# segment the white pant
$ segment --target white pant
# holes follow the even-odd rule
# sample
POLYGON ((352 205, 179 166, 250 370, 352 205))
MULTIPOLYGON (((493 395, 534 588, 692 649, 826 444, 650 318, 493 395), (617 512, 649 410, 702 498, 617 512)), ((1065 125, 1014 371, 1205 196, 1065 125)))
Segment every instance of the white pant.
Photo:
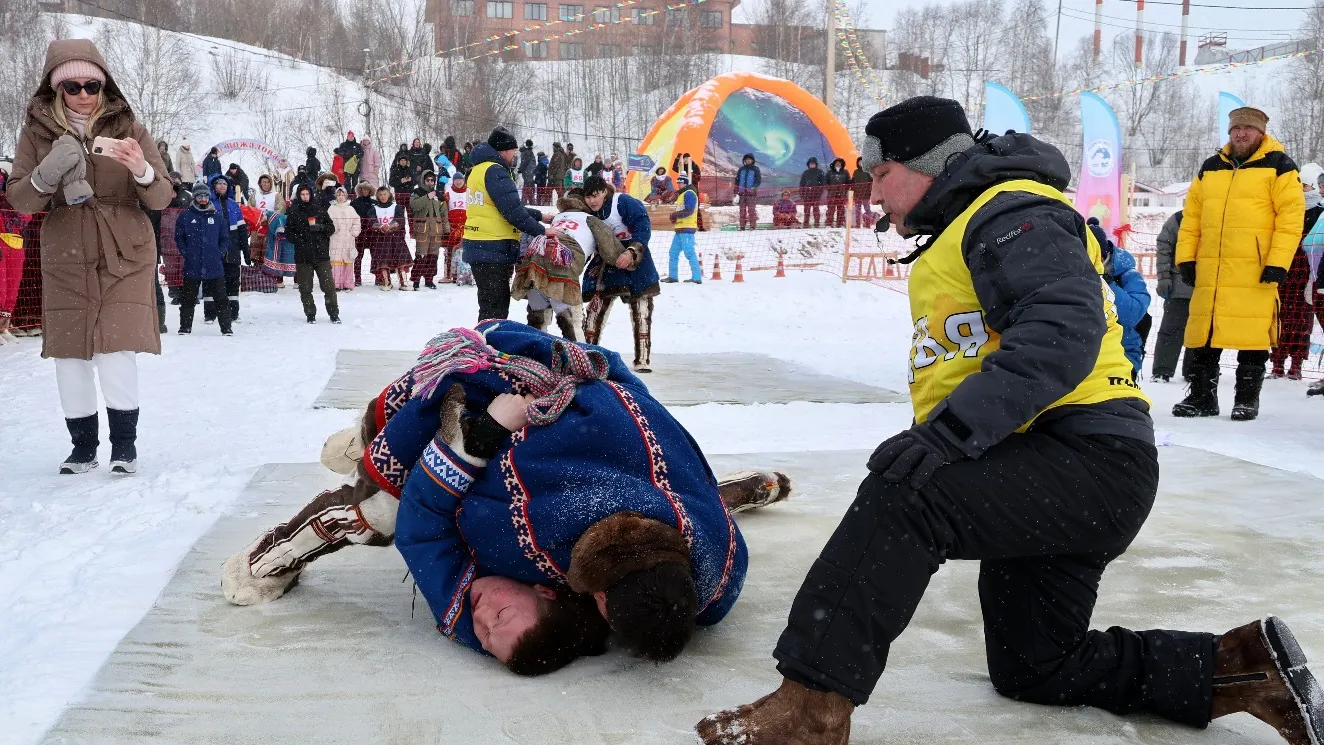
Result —
POLYGON ((529 288, 527 296, 527 300, 529 309, 535 311, 547 310, 550 306, 554 311, 554 315, 560 315, 572 309, 573 306, 547 296, 539 290, 535 288, 529 288))
POLYGON ((91 361, 76 359, 55 359, 58 392, 65 417, 69 419, 83 418, 99 412, 96 378, 100 378, 100 386, 107 408, 119 410, 134 410, 139 408, 139 396, 136 365, 136 353, 131 350, 106 354, 96 354, 91 361))

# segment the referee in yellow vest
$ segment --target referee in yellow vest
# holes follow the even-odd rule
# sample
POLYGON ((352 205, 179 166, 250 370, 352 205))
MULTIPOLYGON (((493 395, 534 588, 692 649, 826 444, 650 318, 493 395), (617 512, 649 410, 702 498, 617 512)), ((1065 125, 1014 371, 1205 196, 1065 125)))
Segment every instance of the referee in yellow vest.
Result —
POLYGON ((1292 745, 1319 743, 1324 727, 1320 690, 1286 624, 1273 616, 1222 634, 1160 630, 1089 629, 1101 575, 1138 534, 1154 502, 1160 472, 1148 400, 1133 380, 1095 238, 1062 192, 1072 175, 1060 151, 1026 134, 973 137, 965 112, 956 101, 917 96, 872 116, 866 128, 862 167, 872 175, 872 196, 902 236, 925 236, 910 257, 909 297, 914 328, 908 366, 914 423, 875 449, 855 501, 804 580, 774 653, 783 682, 777 691, 753 704, 712 715, 697 725, 704 743, 845 745, 853 709, 867 702, 884 669, 891 645, 909 623, 934 572, 949 558, 981 561, 979 586, 989 678, 998 693, 1018 700, 1060 706, 1091 705, 1119 714, 1145 711, 1198 728, 1227 713, 1247 712, 1271 724, 1292 745))
POLYGON ((472 168, 468 176, 468 206, 462 246, 463 260, 471 266, 478 294, 478 321, 508 318, 510 302, 510 281, 519 258, 521 234, 557 236, 561 234, 561 229, 548 225, 552 218, 524 205, 514 180, 512 169, 518 155, 518 141, 506 129, 498 127, 492 131, 487 141, 474 148, 471 155, 472 168))

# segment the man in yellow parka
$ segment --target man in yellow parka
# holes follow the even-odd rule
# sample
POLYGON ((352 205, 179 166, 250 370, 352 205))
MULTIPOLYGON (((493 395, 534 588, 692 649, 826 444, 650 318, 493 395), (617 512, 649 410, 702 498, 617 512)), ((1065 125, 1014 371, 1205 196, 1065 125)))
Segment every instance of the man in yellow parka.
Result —
POLYGON ((1174 417, 1202 417, 1219 415, 1217 392, 1219 360, 1223 349, 1239 349, 1232 420, 1252 420, 1258 416, 1260 391, 1270 350, 1277 344, 1279 295, 1276 287, 1286 279, 1287 269, 1301 238, 1305 205, 1296 165, 1276 139, 1266 134, 1268 116, 1257 108, 1243 107, 1230 112, 1229 143, 1203 164, 1188 193, 1176 250, 1178 267, 1185 282, 1194 286, 1184 341, 1192 361, 1188 396, 1173 408, 1174 417))

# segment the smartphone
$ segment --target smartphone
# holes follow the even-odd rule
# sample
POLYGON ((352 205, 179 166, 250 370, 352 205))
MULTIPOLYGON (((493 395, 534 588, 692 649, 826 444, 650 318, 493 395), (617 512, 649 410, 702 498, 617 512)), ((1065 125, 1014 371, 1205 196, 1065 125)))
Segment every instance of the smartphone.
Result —
POLYGON ((99 136, 94 139, 92 150, 92 154, 101 155, 104 157, 110 157, 109 154, 120 141, 117 139, 99 136))

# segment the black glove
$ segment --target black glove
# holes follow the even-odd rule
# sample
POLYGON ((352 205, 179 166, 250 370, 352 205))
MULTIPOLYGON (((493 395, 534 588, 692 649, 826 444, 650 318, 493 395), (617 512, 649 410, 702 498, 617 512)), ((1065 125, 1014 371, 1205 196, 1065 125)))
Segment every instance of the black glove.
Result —
POLYGON ((912 489, 920 489, 941 466, 967 458, 965 454, 926 424, 919 424, 890 438, 879 445, 869 459, 867 467, 872 472, 879 473, 885 481, 899 483, 907 479, 912 489))
POLYGON ((1179 264, 1178 269, 1183 282, 1193 287, 1196 285, 1196 262, 1188 262, 1179 264))
POLYGON ((1283 268, 1274 266, 1266 266, 1262 271, 1260 279, 1260 283, 1270 284, 1275 283, 1279 284, 1284 283, 1287 277, 1287 270, 1283 268))

